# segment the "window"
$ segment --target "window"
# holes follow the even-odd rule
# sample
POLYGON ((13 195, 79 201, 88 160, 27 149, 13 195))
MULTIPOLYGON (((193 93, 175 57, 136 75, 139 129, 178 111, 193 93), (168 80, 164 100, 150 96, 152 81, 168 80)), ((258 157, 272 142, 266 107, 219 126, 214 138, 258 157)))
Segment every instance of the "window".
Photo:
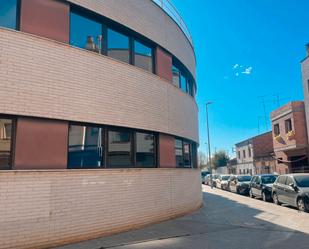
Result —
POLYGON ((246 152, 247 151, 243 150, 243 158, 246 158, 246 152))
POLYGON ((185 142, 183 143, 184 149, 184 166, 187 167, 191 167, 191 144, 187 142, 185 142))
POLYGON ((193 91, 193 86, 192 81, 188 80, 187 81, 187 93, 193 97, 194 96, 193 91))
POLYGON ((239 150, 238 152, 238 159, 242 158, 241 157, 241 154, 239 150))
POLYGON ((12 29, 17 29, 17 0, 0 0, 0 26, 12 29))
POLYGON ((108 131, 108 145, 107 162, 107 166, 110 167, 128 167, 132 166, 132 136, 130 132, 126 131, 108 131))
POLYGON ((0 169, 3 170, 7 170, 11 168, 11 142, 12 124, 12 120, 8 119, 0 119, 0 169))
POLYGON ((291 131, 292 131, 292 123, 291 119, 287 119, 286 121, 285 119, 285 132, 287 133, 291 131))
POLYGON ((181 74, 180 79, 180 86, 181 90, 185 93, 187 92, 187 81, 186 77, 183 77, 185 76, 181 74))
POLYGON ((284 184, 289 185, 293 183, 294 185, 294 182, 292 178, 288 176, 287 175, 286 182, 286 183, 284 184))
POLYGON ((173 79, 173 83, 176 87, 180 87, 180 71, 174 64, 172 67, 173 79))
POLYGON ((248 147, 248 157, 249 157, 253 156, 251 154, 251 149, 252 148, 248 147))
POLYGON ((130 63, 130 48, 129 37, 114 30, 110 29, 108 29, 107 36, 107 55, 118 60, 128 63, 130 63))
POLYGON ((286 176, 279 176, 279 179, 278 177, 277 183, 281 184, 285 184, 286 180, 286 176))
POLYGON ((176 162, 176 166, 178 167, 182 167, 184 166, 183 153, 183 141, 179 139, 175 139, 175 150, 176 162))
POLYGON ((307 85, 308 91, 309 93, 309 78, 307 81, 307 85))
POLYGON ((69 149, 68 164, 68 168, 98 168, 102 166, 103 156, 102 130, 102 128, 92 126, 70 125, 69 128, 69 149))
POLYGON ((154 134, 137 132, 136 135, 136 166, 139 167, 155 167, 155 138, 154 134))
POLYGON ((95 21, 88 18, 82 16, 74 12, 71 12, 70 17, 70 44, 74 46, 86 49, 92 51, 100 53, 102 53, 102 25, 99 23, 95 21))
POLYGON ((137 41, 134 41, 134 65, 143 69, 153 72, 153 49, 137 41))
POLYGON ((274 127, 274 135, 276 136, 280 135, 280 129, 279 124, 275 124, 274 127))

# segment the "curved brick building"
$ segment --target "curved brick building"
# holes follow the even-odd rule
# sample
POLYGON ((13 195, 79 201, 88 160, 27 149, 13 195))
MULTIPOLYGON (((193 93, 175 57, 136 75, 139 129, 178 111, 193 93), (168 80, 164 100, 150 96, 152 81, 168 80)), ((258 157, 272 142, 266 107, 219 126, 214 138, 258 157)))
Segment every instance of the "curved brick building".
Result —
POLYGON ((150 223, 175 217, 197 209, 201 204, 200 174, 197 167, 198 125, 198 110, 195 98, 197 87, 195 77, 195 56, 191 39, 182 21, 178 23, 156 1, 146 0, 0 0, 0 204, 0 224, 6 228, 0 231, 0 248, 17 248, 48 247, 91 238, 138 227, 150 223))

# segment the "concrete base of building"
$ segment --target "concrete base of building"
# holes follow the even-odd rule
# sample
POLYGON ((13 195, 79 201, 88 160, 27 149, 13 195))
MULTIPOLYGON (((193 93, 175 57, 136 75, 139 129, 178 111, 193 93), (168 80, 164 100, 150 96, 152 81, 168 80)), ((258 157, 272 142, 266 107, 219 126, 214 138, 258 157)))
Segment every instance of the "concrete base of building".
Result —
POLYGON ((13 171, 3 171, 0 175, 0 223, 2 228, 0 232, 0 249, 9 248, 47 248, 99 237, 138 228, 150 224, 184 215, 200 208, 202 204, 202 197, 200 177, 200 171, 192 169, 158 169, 117 169, 95 170, 13 171))

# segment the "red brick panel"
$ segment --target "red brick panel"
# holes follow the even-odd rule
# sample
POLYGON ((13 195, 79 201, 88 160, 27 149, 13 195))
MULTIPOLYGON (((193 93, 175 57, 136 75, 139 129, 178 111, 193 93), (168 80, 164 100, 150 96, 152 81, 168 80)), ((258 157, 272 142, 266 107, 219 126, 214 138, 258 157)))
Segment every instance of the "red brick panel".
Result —
POLYGON ((164 168, 176 168, 175 149, 175 138, 172 136, 161 134, 160 133, 159 140, 159 156, 160 158, 159 167, 164 168))
POLYGON ((157 47, 156 52, 156 74, 161 77, 167 80, 172 81, 172 57, 161 49, 162 48, 157 47))
POLYGON ((53 0, 44 1, 40 0, 21 0, 21 14, 20 27, 21 31, 30 33, 62 42, 69 43, 69 20, 70 8, 68 4, 59 1, 53 0))
POLYGON ((67 166, 67 150, 68 128, 68 122, 28 118, 18 118, 17 122, 16 135, 13 169, 19 170, 32 169, 65 169, 67 166))
POLYGON ((261 135, 254 137, 253 141, 254 155, 255 158, 260 157, 268 156, 274 151, 273 144, 273 139, 272 132, 268 132, 261 135))

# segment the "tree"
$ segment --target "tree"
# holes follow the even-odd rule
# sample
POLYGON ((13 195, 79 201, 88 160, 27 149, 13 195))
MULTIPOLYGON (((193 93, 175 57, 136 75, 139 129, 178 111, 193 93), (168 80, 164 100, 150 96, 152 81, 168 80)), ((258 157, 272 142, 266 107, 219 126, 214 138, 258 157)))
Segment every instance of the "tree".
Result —
POLYGON ((202 169, 206 168, 207 164, 207 159, 205 153, 201 151, 198 151, 198 164, 200 169, 202 169))
POLYGON ((213 169, 217 169, 218 167, 222 167, 227 166, 227 164, 229 160, 230 159, 228 155, 224 150, 221 150, 217 152, 212 156, 212 165, 213 169))

